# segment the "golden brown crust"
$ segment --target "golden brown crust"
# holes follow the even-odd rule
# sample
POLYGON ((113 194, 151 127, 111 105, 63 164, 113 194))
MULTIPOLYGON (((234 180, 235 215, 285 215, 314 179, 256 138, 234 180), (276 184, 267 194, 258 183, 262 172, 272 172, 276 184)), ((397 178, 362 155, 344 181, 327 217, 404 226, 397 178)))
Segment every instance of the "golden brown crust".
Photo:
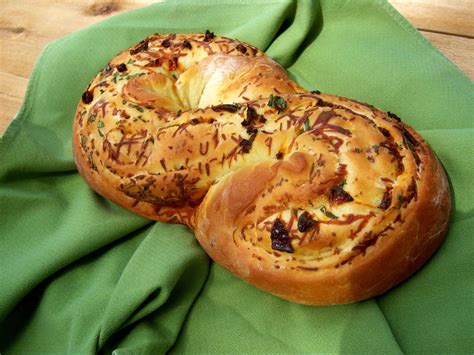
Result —
MULTIPOLYGON (((298 268, 306 265, 288 262, 287 257, 291 257, 295 254, 280 253, 284 259, 276 269, 274 262, 278 257, 269 253, 257 255, 259 248, 254 245, 250 249, 243 246, 236 247, 230 231, 235 231, 239 225, 238 218, 258 196, 264 187, 273 176, 272 167, 268 162, 246 169, 242 169, 230 176, 226 182, 215 186, 199 208, 198 222, 196 234, 202 246, 212 258, 238 276, 256 286, 288 300, 308 304, 332 304, 349 303, 369 298, 383 293, 405 279, 420 268, 429 258, 441 243, 448 226, 451 203, 449 186, 443 169, 426 145, 427 150, 421 157, 421 170, 416 199, 400 211, 400 218, 393 221, 389 232, 378 237, 373 245, 368 246, 366 250, 352 258, 346 255, 339 264, 317 268, 313 266, 302 270, 298 268)), ((405 126, 415 137, 420 138, 411 128, 405 126)))
POLYGON ((94 190, 120 205, 149 218, 186 224, 194 228, 197 239, 214 260, 249 283, 286 299, 306 304, 332 304, 353 302, 381 294, 405 279, 422 266, 439 246, 447 229, 451 205, 450 190, 442 167, 423 138, 397 117, 356 101, 326 94, 307 92, 289 79, 283 69, 256 48, 234 40, 208 34, 154 35, 118 55, 91 83, 78 106, 73 131, 73 150, 78 170, 94 190))

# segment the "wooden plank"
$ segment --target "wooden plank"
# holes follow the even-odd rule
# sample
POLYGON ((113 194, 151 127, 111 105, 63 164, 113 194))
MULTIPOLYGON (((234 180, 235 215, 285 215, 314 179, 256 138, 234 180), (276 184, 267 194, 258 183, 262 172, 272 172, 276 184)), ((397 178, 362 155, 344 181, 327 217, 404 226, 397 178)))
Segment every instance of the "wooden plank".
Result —
POLYGON ((26 0, 22 1, 8 0, 2 4, 2 15, 0 15, 0 46, 2 53, 0 61, 0 70, 22 77, 29 77, 34 63, 46 44, 51 41, 113 15, 150 4, 151 0, 115 1, 69 1, 26 0), (50 21, 44 19, 55 19, 50 21))
POLYGON ((442 34, 429 32, 421 31, 423 35, 448 58, 454 63, 472 80, 474 80, 474 39, 442 34))
POLYGON ((0 133, 3 133, 9 123, 13 118, 21 105, 27 87, 28 79, 15 76, 11 74, 0 72, 0 93, 0 133))
POLYGON ((62 1, 58 0, 1 0, 2 10, 0 14, 0 80, 2 84, 0 90, 0 135, 2 134, 18 110, 23 100, 27 82, 34 64, 47 43, 74 31, 81 29, 110 16, 141 7, 156 2, 151 0, 127 0, 99 1, 87 0, 83 1, 73 0, 62 1))
POLYGON ((446 34, 452 34, 467 37, 474 38, 474 0, 389 0, 389 3, 393 6, 416 28, 422 30, 446 34))
MULTIPOLYGON (((23 99, 28 77, 37 58, 47 43, 51 41, 113 15, 157 2, 152 0, 25 0, 0 0, 2 7, 0 14, 0 88, 0 135, 17 111, 23 99)), ((474 79, 473 40, 467 37, 474 37, 474 0, 389 0, 416 28, 428 30, 421 32, 449 58, 468 74, 469 78, 474 79), (431 32, 453 33, 466 38, 433 33, 431 32)))

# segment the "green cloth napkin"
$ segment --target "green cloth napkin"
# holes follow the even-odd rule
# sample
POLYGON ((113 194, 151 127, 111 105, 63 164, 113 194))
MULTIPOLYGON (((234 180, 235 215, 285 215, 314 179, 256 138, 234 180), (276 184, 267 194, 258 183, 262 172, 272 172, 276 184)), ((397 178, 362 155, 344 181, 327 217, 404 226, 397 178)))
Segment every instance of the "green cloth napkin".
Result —
POLYGON ((473 144, 474 92, 472 83, 387 4, 381 1, 276 1, 186 1, 162 3, 114 17, 52 43, 46 49, 34 69, 22 108, 0 142, 0 352, 7 354, 28 352, 111 353, 296 353, 310 352, 339 353, 472 353, 474 349, 474 179, 473 144), (351 305, 320 307, 303 306, 287 302, 249 286, 209 260, 186 227, 152 222, 126 211, 94 193, 77 173, 72 157, 71 130, 75 108, 87 83, 115 54, 151 33, 203 32, 207 29, 257 45, 285 67, 295 80, 308 88, 350 97, 396 113, 422 133, 432 146, 447 170, 454 192, 452 223, 444 244, 424 268, 404 283, 380 297, 351 305))

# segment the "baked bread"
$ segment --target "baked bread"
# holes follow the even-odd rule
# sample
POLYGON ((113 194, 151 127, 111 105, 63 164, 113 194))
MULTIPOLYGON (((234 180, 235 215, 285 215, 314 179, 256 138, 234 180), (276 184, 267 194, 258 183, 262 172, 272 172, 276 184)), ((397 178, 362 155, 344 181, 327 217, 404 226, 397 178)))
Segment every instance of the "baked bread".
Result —
POLYGON ((74 120, 73 149, 78 170, 94 190, 122 206, 154 220, 185 224, 194 229, 197 239, 212 259, 245 281, 285 299, 306 304, 334 304, 354 302, 381 294, 408 277, 422 266, 441 243, 447 228, 451 208, 450 189, 443 169, 423 138, 395 115, 350 99, 305 90, 289 79, 284 69, 255 47, 239 41, 217 36, 208 31, 204 34, 156 34, 117 55, 92 81, 83 95, 74 120))

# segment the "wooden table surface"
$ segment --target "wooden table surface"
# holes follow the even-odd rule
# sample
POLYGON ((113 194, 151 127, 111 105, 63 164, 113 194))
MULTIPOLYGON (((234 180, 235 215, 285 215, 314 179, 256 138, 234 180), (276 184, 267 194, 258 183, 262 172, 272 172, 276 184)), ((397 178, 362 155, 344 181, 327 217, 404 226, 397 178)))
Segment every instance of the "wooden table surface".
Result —
MULTIPOLYGON (((157 2, 148 0, 5 0, 0 0, 1 9, 0 22, 0 134, 3 132, 21 105, 32 68, 38 56, 48 42, 116 14, 157 2)), ((465 72, 470 78, 474 80, 474 0, 388 0, 392 5, 436 47, 465 72)))

